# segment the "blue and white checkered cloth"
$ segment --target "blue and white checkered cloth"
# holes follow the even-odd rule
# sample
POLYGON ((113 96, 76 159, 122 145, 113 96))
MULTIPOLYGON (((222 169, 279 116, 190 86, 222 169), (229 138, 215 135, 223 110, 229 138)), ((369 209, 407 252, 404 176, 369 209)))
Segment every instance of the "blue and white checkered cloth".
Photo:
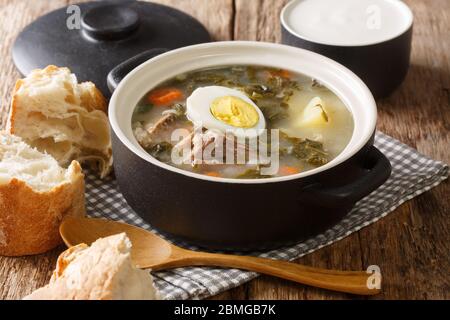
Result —
MULTIPOLYGON (((333 243, 377 221, 391 212, 406 201, 432 188, 448 177, 448 165, 439 161, 432 160, 393 138, 378 131, 375 138, 375 146, 389 158, 392 166, 392 174, 388 181, 378 189, 357 203, 353 210, 338 224, 323 233, 298 244, 262 253, 253 253, 258 256, 284 260, 293 260, 333 243)), ((202 267, 186 267, 165 271, 154 272, 155 284, 165 299, 188 299, 205 298, 240 285, 256 277, 256 273, 233 269, 202 267)), ((89 215, 95 217, 102 217, 122 221, 152 230, 151 226, 142 220, 128 205, 119 190, 116 181, 111 178, 100 180, 94 175, 87 173, 86 185, 87 210, 89 215)))

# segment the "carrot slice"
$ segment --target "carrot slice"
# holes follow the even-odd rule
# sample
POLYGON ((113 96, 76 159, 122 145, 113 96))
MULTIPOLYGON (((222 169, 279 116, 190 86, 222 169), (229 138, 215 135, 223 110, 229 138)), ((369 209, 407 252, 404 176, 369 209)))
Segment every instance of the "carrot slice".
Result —
POLYGON ((154 105, 157 106, 166 106, 177 100, 179 100, 183 98, 183 94, 179 89, 173 88, 160 88, 162 89, 157 89, 151 92, 148 96, 148 101, 154 105))
POLYGON ((292 75, 290 71, 282 69, 278 70, 274 70, 268 71, 268 77, 273 77, 277 76, 282 78, 289 79, 293 76, 292 75))
POLYGON ((284 79, 288 79, 288 80, 292 78, 292 75, 290 71, 281 69, 279 70, 265 70, 262 74, 262 76, 266 81, 274 77, 279 77, 284 79))
POLYGON ((279 170, 279 174, 284 176, 286 175, 290 175, 295 174, 300 172, 300 170, 298 168, 290 166, 281 166, 279 170))
POLYGON ((276 73, 283 78, 289 79, 290 77, 291 79, 291 72, 287 70, 281 70, 276 73))
POLYGON ((214 171, 209 171, 211 172, 206 172, 205 175, 213 177, 219 177, 221 176, 218 172, 214 171))
POLYGON ((280 77, 287 79, 290 79, 292 75, 291 74, 289 71, 285 70, 282 69, 282 70, 275 71, 273 74, 280 77))

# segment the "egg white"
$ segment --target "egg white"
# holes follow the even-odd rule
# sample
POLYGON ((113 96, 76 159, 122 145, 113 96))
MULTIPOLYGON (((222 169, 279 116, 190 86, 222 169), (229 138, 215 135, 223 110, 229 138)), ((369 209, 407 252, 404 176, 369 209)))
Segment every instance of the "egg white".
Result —
POLYGON ((201 125, 210 130, 219 130, 224 133, 227 132, 232 132, 234 135, 239 136, 251 137, 261 133, 262 130, 266 128, 265 119, 263 114, 257 105, 241 91, 221 86, 209 86, 198 88, 186 99, 186 114, 189 120, 193 122, 196 125, 201 125), (210 111, 210 107, 214 99, 225 96, 233 96, 241 99, 254 107, 258 114, 259 118, 257 123, 252 128, 239 128, 225 123, 215 118, 210 111))

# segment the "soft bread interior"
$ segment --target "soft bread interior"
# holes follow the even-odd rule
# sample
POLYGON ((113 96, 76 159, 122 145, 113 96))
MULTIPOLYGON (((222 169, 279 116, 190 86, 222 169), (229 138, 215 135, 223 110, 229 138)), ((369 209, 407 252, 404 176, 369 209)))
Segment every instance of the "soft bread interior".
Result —
POLYGON ((57 159, 60 165, 67 166, 73 160, 95 163, 103 178, 109 171, 112 163, 109 125, 106 113, 106 101, 93 83, 87 82, 78 84, 76 76, 68 69, 50 66, 44 69, 34 71, 24 79, 18 81, 13 99, 12 109, 8 123, 10 132, 23 138, 26 142, 42 151, 46 151, 57 159))
POLYGON ((14 178, 23 181, 35 191, 45 192, 63 183, 70 182, 72 173, 72 167, 65 169, 59 166, 58 162, 50 155, 42 153, 23 142, 21 138, 10 135, 4 132, 0 132, 0 185, 7 184, 14 178))
POLYGON ((158 299, 159 295, 153 284, 152 277, 148 271, 141 270, 133 266, 130 254, 131 244, 125 233, 123 233, 99 239, 89 247, 83 244, 70 248, 60 255, 57 265, 49 284, 33 293, 24 299, 84 299, 141 300, 158 299))

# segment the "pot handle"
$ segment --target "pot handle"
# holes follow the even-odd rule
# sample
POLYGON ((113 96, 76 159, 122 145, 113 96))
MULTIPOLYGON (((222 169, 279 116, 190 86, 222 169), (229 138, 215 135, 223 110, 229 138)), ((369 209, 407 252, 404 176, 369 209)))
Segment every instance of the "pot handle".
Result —
POLYGON ((362 176, 355 181, 341 187, 329 188, 324 188, 322 185, 318 183, 310 185, 302 189, 309 200, 320 206, 329 206, 333 207, 340 206, 350 206, 363 198, 375 190, 385 182, 390 177, 391 171, 391 165, 386 156, 375 147, 371 146, 367 154, 367 162, 370 166, 362 176))
POLYGON ((162 48, 154 48, 156 49, 151 49, 134 56, 123 62, 118 65, 109 72, 107 78, 107 84, 109 89, 112 93, 117 87, 122 79, 130 72, 138 66, 143 63, 150 59, 155 57, 160 54, 167 52, 170 49, 162 48))

